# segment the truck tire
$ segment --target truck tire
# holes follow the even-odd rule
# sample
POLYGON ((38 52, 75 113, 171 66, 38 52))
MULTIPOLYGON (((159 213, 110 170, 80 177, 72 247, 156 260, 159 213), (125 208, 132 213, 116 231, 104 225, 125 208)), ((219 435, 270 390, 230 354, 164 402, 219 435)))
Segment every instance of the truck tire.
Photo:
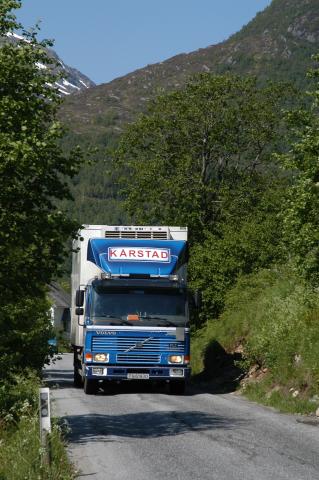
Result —
POLYGON ((97 392, 98 384, 96 380, 92 380, 85 377, 84 382, 84 390, 85 394, 91 395, 96 393, 97 392))
POLYGON ((185 381, 173 381, 169 383, 169 393, 173 395, 183 395, 185 392, 186 385, 185 381))
POLYGON ((78 371, 78 369, 76 368, 74 368, 74 386, 77 388, 82 388, 83 386, 83 381, 82 377, 78 371))

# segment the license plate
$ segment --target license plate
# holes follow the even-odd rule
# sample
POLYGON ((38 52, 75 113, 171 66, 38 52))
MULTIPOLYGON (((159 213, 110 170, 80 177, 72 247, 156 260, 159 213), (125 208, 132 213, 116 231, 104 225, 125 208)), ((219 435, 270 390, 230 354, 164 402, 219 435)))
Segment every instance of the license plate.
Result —
POLYGON ((149 379, 149 374, 143 373, 128 373, 127 375, 127 379, 138 379, 136 380, 142 379, 144 380, 149 379))

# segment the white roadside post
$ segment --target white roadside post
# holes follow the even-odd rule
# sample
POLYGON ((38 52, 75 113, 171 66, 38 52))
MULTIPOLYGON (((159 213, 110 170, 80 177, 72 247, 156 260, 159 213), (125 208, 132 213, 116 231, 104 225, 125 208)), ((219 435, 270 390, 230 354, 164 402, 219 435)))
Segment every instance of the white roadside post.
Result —
POLYGON ((50 463, 50 446, 47 441, 48 434, 51 433, 51 429, 50 406, 50 392, 49 388, 40 388, 39 397, 39 405, 40 427, 40 436, 41 444, 43 448, 44 452, 43 457, 45 463, 50 463))

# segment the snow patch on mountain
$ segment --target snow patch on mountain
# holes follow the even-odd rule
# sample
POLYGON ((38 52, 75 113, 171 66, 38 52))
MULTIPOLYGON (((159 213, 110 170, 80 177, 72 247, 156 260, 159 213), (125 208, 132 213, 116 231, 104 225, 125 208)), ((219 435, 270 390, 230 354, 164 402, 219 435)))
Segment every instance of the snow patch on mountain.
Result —
MULTIPOLYGON (((95 83, 86 76, 76 69, 67 65, 62 61, 54 50, 47 48, 48 54, 54 61, 58 66, 54 70, 58 73, 62 73, 62 77, 59 82, 55 82, 55 86, 61 94, 66 96, 80 92, 89 88, 95 86, 95 83)), ((22 41, 24 42, 31 43, 28 39, 14 32, 8 32, 6 35, 11 42, 17 43, 22 41)), ((49 67, 37 61, 36 65, 39 70, 45 70, 49 67)))
POLYGON ((86 85, 81 79, 79 80, 82 85, 86 88, 88 88, 86 89, 90 88, 90 85, 86 85))
POLYGON ((8 37, 12 39, 13 39, 26 42, 26 43, 30 43, 31 42, 24 37, 13 32, 7 32, 6 35, 8 37))
MULTIPOLYGON (((63 84, 64 86, 68 86, 75 89, 80 90, 81 90, 80 87, 77 86, 72 84, 72 83, 64 79, 63 80, 63 84)), ((83 83, 82 81, 81 83, 83 83)))

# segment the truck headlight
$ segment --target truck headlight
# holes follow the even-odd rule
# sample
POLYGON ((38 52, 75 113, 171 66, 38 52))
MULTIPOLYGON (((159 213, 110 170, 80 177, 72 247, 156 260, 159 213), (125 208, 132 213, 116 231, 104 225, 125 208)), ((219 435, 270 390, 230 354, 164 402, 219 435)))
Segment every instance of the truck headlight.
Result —
POLYGON ((94 354, 93 360, 96 362, 109 362, 109 353, 98 353, 94 354))
POLYGON ((168 362, 172 364, 179 364, 183 363, 183 356, 179 355, 170 355, 168 358, 168 362))

